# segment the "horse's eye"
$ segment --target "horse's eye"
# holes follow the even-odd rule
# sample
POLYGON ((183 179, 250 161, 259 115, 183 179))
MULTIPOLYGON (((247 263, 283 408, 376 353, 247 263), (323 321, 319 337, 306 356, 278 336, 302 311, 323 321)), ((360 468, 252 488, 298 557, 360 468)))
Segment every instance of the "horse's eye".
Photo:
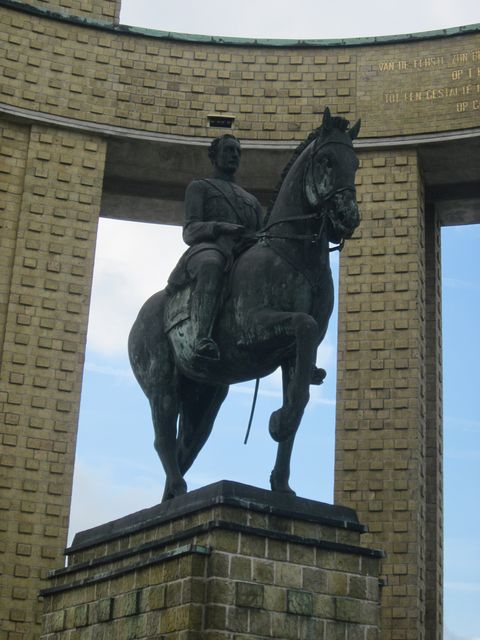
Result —
POLYGON ((318 159, 317 163, 317 167, 323 169, 323 170, 332 168, 333 164, 331 157, 327 156, 322 156, 318 159))

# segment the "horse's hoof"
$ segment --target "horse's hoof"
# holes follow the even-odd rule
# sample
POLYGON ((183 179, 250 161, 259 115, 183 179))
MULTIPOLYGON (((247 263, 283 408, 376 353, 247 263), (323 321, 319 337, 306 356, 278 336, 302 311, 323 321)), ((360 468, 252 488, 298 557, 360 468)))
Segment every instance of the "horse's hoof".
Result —
POLYGON ((187 494, 187 485, 184 479, 178 480, 180 481, 175 482, 170 485, 173 496, 176 497, 187 494))
POLYGON ((272 492, 281 493, 285 495, 296 496, 296 492, 289 486, 288 480, 278 480, 274 474, 272 473, 270 477, 270 483, 272 492))
POLYGON ((278 409, 272 413, 269 423, 269 432, 273 440, 278 443, 285 441, 289 438, 295 433, 295 429, 293 429, 287 425, 285 425, 284 413, 283 409, 278 409))
POLYGON ((176 482, 167 482, 165 486, 164 493, 162 498, 162 502, 172 499, 179 496, 187 494, 187 485, 184 479, 176 482))
POLYGON ((283 488, 278 488, 272 489, 273 492, 294 497, 297 495, 295 491, 288 486, 289 487, 283 488))

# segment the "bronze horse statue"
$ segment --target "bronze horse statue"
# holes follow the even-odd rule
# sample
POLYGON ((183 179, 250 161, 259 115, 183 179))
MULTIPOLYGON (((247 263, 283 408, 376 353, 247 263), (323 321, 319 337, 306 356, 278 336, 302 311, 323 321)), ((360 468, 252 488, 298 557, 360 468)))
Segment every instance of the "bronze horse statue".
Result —
POLYGON ((346 119, 332 116, 326 108, 322 124, 298 148, 284 171, 279 189, 264 226, 253 245, 238 257, 229 275, 222 306, 215 324, 213 336, 222 354, 220 360, 199 363, 194 354, 194 336, 188 311, 189 285, 172 296, 166 291, 156 292, 142 307, 129 335, 129 355, 134 374, 150 402, 155 433, 154 445, 166 473, 164 500, 184 494, 187 490, 184 476, 210 435, 216 417, 232 383, 265 377, 281 366, 283 379, 283 405, 270 416, 269 429, 272 438, 279 443, 275 465, 270 477, 271 490, 294 494, 289 485, 290 461, 295 436, 309 398, 309 385, 321 383, 322 373, 315 366, 317 349, 324 337, 333 306, 334 292, 329 260, 329 243, 338 244, 351 237, 360 220, 356 199, 355 176, 358 165, 352 142, 359 132, 360 120, 350 130, 346 119), (171 307, 185 310, 172 321, 171 307))

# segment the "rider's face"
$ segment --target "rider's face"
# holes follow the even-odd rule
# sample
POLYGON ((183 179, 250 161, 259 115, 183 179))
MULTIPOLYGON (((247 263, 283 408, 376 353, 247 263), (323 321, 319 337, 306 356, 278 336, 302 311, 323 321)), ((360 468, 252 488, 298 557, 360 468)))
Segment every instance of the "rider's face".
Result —
POLYGON ((229 174, 235 173, 239 166, 241 153, 240 146, 236 140, 227 138, 220 142, 215 158, 215 166, 222 172, 229 174))

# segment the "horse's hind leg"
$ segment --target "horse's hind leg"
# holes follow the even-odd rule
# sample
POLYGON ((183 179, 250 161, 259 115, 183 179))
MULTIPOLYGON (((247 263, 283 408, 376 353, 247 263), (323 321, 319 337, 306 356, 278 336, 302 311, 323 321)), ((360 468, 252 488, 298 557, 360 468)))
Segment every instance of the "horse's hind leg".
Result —
POLYGON ((166 377, 149 395, 155 434, 154 446, 165 470, 166 480, 164 493, 162 501, 185 494, 187 490, 187 486, 179 467, 177 457, 177 446, 176 437, 179 408, 178 376, 175 371, 167 381, 166 377))
POLYGON ((187 472, 206 442, 212 430, 218 412, 228 392, 228 386, 203 384, 184 378, 181 387, 181 401, 179 434, 177 442, 178 460, 179 469, 183 475, 187 472))
POLYGON ((272 491, 284 493, 292 495, 296 495, 289 485, 290 467, 290 463, 295 437, 295 435, 291 435, 287 440, 280 442, 278 446, 276 459, 274 468, 271 473, 270 478, 270 483, 272 491))
POLYGON ((169 342, 164 329, 163 319, 165 306, 167 302, 167 294, 163 291, 152 296, 142 307, 129 335, 128 346, 130 361, 136 378, 150 403, 155 436, 154 445, 166 473, 165 499, 186 493, 186 485, 178 466, 176 446, 176 432, 179 404, 178 376, 169 342))

